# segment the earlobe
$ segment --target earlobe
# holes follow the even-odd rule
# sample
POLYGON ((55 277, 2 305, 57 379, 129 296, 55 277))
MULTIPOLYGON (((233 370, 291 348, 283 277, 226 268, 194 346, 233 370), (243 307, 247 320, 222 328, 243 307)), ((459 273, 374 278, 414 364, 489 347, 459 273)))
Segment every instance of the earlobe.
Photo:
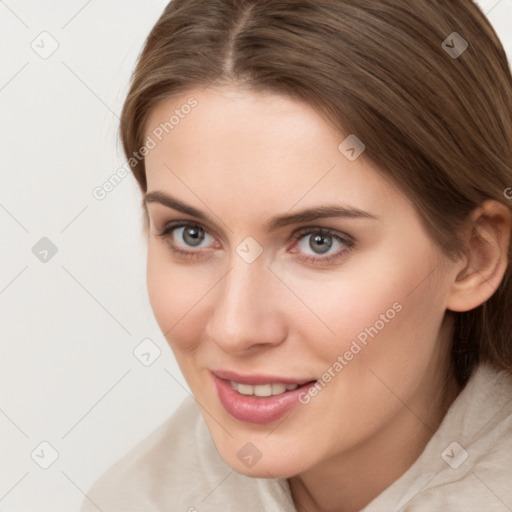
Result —
POLYGON ((469 311, 481 305, 491 297, 499 286, 504 276, 508 263, 508 254, 512 225, 512 215, 510 209, 503 204, 493 200, 487 200, 474 210, 468 220, 468 227, 465 232, 464 237, 467 250, 465 257, 461 262, 465 265, 456 274, 447 302, 447 309, 458 312, 469 311))

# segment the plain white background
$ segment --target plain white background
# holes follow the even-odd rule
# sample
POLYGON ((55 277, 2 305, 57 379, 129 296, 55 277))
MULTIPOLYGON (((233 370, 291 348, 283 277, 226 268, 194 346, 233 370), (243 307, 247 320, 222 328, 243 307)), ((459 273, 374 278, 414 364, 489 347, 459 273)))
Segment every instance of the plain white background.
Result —
MULTIPOLYGON (((164 421, 187 395, 188 388, 153 317, 147 296, 145 280, 145 253, 139 191, 132 176, 127 177, 101 201, 92 195, 124 162, 118 138, 118 120, 131 72, 146 36, 168 0, 73 0, 49 2, 0 0, 0 44, 2 52, 0 71, 0 234, 1 238, 0 293, 0 509, 4 512, 77 512, 88 488, 103 471, 164 421)), ((512 57, 512 0, 481 0, 480 4, 494 25, 512 57)))

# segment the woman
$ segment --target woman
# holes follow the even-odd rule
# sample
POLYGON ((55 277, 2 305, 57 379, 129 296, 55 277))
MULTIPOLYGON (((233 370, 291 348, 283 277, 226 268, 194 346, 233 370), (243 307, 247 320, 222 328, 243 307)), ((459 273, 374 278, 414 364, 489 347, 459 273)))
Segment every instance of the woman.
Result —
POLYGON ((193 393, 170 419, 103 476, 88 493, 83 510, 124 511, 351 511, 511 510, 512 378, 510 237, 512 226, 510 187, 512 183, 512 79, 503 48, 483 13, 469 0, 282 0, 173 0, 151 31, 139 60, 122 115, 121 134, 126 156, 141 189, 148 246, 147 287, 154 314, 193 393))

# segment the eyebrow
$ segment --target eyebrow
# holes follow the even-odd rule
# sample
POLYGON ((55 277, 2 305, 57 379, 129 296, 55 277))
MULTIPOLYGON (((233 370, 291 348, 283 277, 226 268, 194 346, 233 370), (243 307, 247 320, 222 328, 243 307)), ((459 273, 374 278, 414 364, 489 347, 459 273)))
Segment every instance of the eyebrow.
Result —
MULTIPOLYGON (((266 227, 269 232, 289 225, 312 222, 324 218, 337 218, 366 219, 381 220, 378 216, 357 208, 341 205, 325 205, 301 210, 295 213, 279 215, 273 217, 266 222, 266 227)), ((143 207, 147 209, 147 203, 158 203, 185 214, 204 220, 209 221, 209 217, 203 212, 172 197, 159 191, 147 192, 143 199, 143 207)))

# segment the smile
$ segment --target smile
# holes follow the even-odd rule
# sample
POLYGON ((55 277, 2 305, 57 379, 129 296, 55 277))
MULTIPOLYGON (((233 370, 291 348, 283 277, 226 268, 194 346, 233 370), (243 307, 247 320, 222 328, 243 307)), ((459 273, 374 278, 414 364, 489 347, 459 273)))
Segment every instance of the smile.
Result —
POLYGON ((245 395, 249 396, 266 397, 278 395, 285 393, 287 391, 292 391, 298 388, 299 384, 291 384, 277 383, 257 385, 243 384, 233 381, 229 381, 232 388, 239 393, 245 395))
POLYGON ((232 372, 216 371, 212 372, 213 382, 220 404, 229 415, 242 422, 256 424, 267 424, 281 419, 300 403, 299 396, 318 381, 309 379, 290 379, 271 376, 247 376, 236 374, 232 372))

